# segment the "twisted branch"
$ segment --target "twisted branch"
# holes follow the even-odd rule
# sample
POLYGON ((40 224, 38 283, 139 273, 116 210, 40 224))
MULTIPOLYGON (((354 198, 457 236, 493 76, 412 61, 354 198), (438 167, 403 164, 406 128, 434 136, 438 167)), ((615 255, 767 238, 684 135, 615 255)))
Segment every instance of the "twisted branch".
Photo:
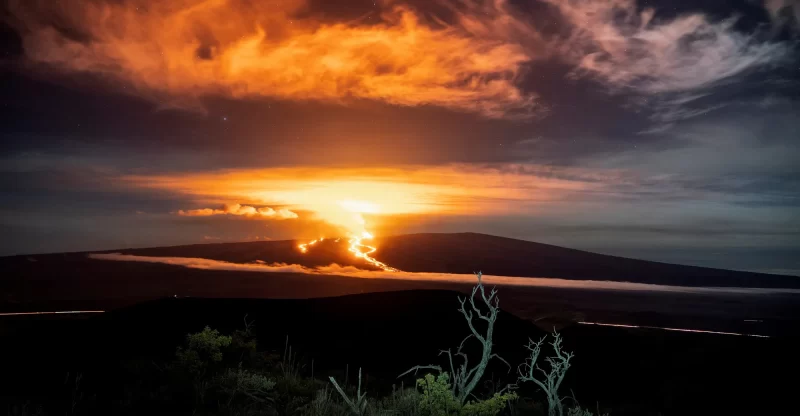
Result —
MULTIPOLYGON (((440 351, 439 355, 447 354, 451 373, 453 377, 452 392, 454 397, 463 405, 468 399, 482 377, 491 358, 497 358, 507 365, 510 371, 511 366, 506 361, 496 354, 492 354, 492 342, 494 326, 499 312, 499 301, 496 288, 492 288, 488 295, 482 282, 482 272, 476 272, 478 283, 472 290, 469 298, 469 311, 467 307, 467 298, 459 298, 460 306, 459 310, 466 320, 470 330, 471 334, 463 339, 455 353, 449 349, 440 351), (470 368, 467 354, 463 352, 464 344, 473 337, 482 344, 482 351, 480 360, 476 365, 470 368), (478 319, 488 322, 485 335, 478 331, 475 326, 473 320, 476 315, 478 319), (476 304, 475 300, 478 296, 488 308, 488 312, 483 312, 476 304), (456 367, 453 361, 453 355, 462 357, 462 364, 456 367)), ((416 372, 421 369, 435 369, 441 373, 442 369, 438 366, 429 365, 427 366, 415 366, 398 377, 401 377, 413 371, 416 372)))

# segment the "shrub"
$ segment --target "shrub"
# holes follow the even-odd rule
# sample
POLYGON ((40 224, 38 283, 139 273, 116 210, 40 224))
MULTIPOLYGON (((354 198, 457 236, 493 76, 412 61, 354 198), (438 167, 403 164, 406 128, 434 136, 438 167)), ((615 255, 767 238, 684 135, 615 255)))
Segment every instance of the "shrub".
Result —
POLYGON ((232 340, 230 336, 222 336, 218 331, 206 326, 202 332, 187 335, 186 345, 183 347, 178 347, 176 353, 176 360, 179 365, 191 373, 196 375, 200 375, 204 374, 210 363, 219 363, 223 357, 222 349, 230 345, 232 340))
POLYGON ((436 376, 432 374, 427 374, 422 378, 417 380, 417 386, 422 389, 422 397, 419 403, 419 408, 422 414, 428 416, 442 416, 457 415, 462 406, 453 394, 448 373, 443 372, 436 376))
POLYGON ((506 407, 507 403, 517 397, 515 393, 497 393, 488 399, 479 401, 470 401, 462 405, 453 394, 449 379, 449 374, 445 372, 435 376, 429 373, 423 378, 417 380, 417 385, 422 388, 422 396, 419 403, 420 414, 428 416, 493 416, 499 414, 502 409, 506 407))

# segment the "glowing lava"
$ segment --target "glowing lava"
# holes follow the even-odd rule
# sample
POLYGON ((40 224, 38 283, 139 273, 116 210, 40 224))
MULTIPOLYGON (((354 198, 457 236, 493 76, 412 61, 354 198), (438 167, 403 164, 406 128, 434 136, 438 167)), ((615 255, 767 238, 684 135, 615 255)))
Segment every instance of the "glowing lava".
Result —
MULTIPOLYGON (((369 232, 364 231, 361 236, 352 237, 348 240, 349 244, 348 251, 354 254, 355 257, 363 259, 374 266, 388 272, 395 272, 399 270, 385 264, 370 256, 373 252, 378 251, 376 247, 363 244, 362 241, 368 239, 372 239, 373 237, 369 232)), ((310 241, 310 242, 298 245, 298 249, 304 254, 308 252, 309 248, 319 242, 324 241, 324 237, 321 238, 310 241)), ((339 242, 339 237, 334 242, 339 242)))
MULTIPOLYGON (((338 206, 349 214, 350 220, 346 223, 355 225, 350 229, 357 228, 359 231, 351 231, 348 241, 349 245, 348 250, 356 257, 364 260, 374 266, 388 272, 400 271, 370 256, 377 251, 376 247, 363 244, 363 240, 373 239, 373 235, 365 230, 365 221, 361 214, 364 213, 378 213, 380 210, 378 205, 367 201, 345 200, 343 201, 338 201, 338 206)), ((308 243, 298 245, 299 250, 304 254, 308 252, 308 248, 319 242, 324 240, 324 236, 308 243)), ((339 243, 339 237, 334 241, 339 243)))
POLYGON ((304 254, 307 253, 308 249, 309 246, 313 246, 315 244, 324 240, 324 237, 320 237, 319 239, 316 239, 308 243, 298 245, 299 250, 304 254))
POLYGON ((362 240, 367 239, 372 239, 373 237, 369 232, 364 231, 361 237, 354 237, 349 240, 350 245, 349 249, 357 258, 361 258, 373 265, 387 272, 395 272, 400 270, 391 267, 369 256, 378 249, 375 247, 362 244, 362 240), (367 252, 361 251, 362 247, 368 250, 367 252))

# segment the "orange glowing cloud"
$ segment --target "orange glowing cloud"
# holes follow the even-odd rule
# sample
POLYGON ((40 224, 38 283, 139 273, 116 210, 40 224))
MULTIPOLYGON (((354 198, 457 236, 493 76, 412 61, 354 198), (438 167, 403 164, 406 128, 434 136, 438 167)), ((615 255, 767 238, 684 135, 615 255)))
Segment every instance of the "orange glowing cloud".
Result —
POLYGON ((143 96, 167 106, 200 107, 199 97, 211 95, 245 98, 273 97, 282 99, 344 102, 348 99, 370 99, 403 106, 433 105, 498 118, 527 118, 540 110, 535 96, 519 89, 516 82, 525 64, 535 58, 536 33, 514 17, 503 0, 491 2, 455 10, 452 23, 425 16, 408 6, 391 2, 379 2, 373 15, 353 21, 335 22, 318 18, 303 0, 258 1, 228 0, 113 1, 109 0, 10 0, 9 22, 20 32, 26 57, 32 63, 73 73, 91 73, 119 83, 127 92, 143 96))
POLYGON ((238 204, 226 204, 220 209, 213 209, 209 208, 188 210, 179 210, 177 213, 182 216, 201 216, 224 215, 231 215, 251 217, 279 219, 293 219, 298 218, 297 214, 287 209, 283 208, 277 210, 267 207, 258 208, 250 206, 245 206, 238 204))
POLYGON ((527 165, 508 165, 500 167, 468 165, 451 165, 442 167, 414 166, 383 168, 363 168, 307 167, 220 171, 209 173, 180 173, 165 175, 127 176, 120 179, 132 187, 165 190, 211 204, 234 200, 257 204, 276 204, 290 209, 311 212, 313 217, 341 227, 358 236, 366 230, 363 214, 372 217, 390 217, 394 215, 470 215, 535 213, 542 207, 566 201, 576 193, 591 191, 601 192, 621 180, 613 173, 602 174, 575 169, 553 172, 551 168, 527 165))

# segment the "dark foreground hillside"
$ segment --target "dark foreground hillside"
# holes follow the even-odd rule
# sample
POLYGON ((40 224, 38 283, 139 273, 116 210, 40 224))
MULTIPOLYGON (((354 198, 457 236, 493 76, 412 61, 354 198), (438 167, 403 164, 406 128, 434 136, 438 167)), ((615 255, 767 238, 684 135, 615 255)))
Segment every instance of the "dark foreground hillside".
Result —
MULTIPOLYGON (((406 291, 299 300, 213 299, 170 298, 141 304, 85 319, 2 318, 0 367, 4 369, 0 387, 5 405, 12 401, 47 402, 55 397, 70 401, 69 375, 81 374, 82 404, 79 414, 121 414, 117 407, 126 391, 139 382, 129 368, 133 359, 145 366, 158 365, 174 356, 175 350, 189 332, 197 332, 207 325, 226 333, 242 327, 244 315, 255 321, 259 346, 283 352, 287 336, 293 351, 304 360, 303 375, 311 376, 312 358, 314 376, 322 381, 329 373, 344 381, 346 368, 352 385, 359 367, 363 368, 367 393, 371 398, 390 391, 397 375, 415 364, 446 364, 437 351, 456 346, 469 330, 458 310, 457 291, 406 291)), ((757 338, 659 332, 633 329, 573 326, 562 329, 566 348, 577 354, 563 388, 564 396, 572 390, 581 402, 594 409, 597 402, 614 415, 779 415, 779 409, 794 409, 792 376, 800 369, 797 337, 757 338)), ((504 312, 498 320, 495 332, 496 351, 515 368, 523 360, 528 337, 536 339, 544 333, 530 323, 504 312)), ((503 364, 495 363, 485 377, 503 383, 511 381, 503 364)), ((519 392, 540 402, 545 399, 527 385, 519 392)), ((413 381, 413 376, 404 378, 406 386, 413 381)))
MULTIPOLYGON (((198 269, 155 263, 94 260, 82 254, 36 256, 36 262, 23 258, 8 258, 0 260, 6 267, 0 278, 0 312, 20 312, 66 310, 111 310, 163 297, 299 299, 329 297, 352 294, 410 290, 450 290, 468 292, 472 284, 441 281, 363 278, 293 273, 272 273, 198 269)), ((800 293, 789 291, 770 293, 718 293, 662 292, 642 290, 599 290, 577 286, 568 288, 550 287, 500 286, 504 308, 518 316, 550 329, 552 320, 583 321, 660 326, 771 335, 782 335, 800 331, 800 293)))

